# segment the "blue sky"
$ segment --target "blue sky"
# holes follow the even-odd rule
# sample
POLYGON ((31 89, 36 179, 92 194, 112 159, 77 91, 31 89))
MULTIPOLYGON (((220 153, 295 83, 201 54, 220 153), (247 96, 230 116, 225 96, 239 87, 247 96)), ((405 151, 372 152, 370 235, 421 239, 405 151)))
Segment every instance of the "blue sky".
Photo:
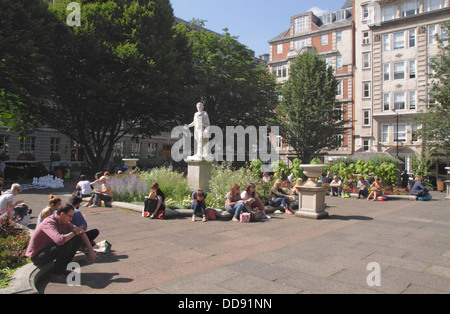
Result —
POLYGON ((256 55, 264 53, 268 53, 269 49, 268 41, 289 28, 290 18, 291 16, 309 11, 318 12, 335 11, 340 9, 346 0, 322 0, 318 1, 296 0, 170 0, 176 17, 189 21, 195 18, 207 21, 205 27, 211 30, 219 33, 223 33, 223 29, 227 28, 231 35, 239 37, 239 41, 254 51, 256 55))

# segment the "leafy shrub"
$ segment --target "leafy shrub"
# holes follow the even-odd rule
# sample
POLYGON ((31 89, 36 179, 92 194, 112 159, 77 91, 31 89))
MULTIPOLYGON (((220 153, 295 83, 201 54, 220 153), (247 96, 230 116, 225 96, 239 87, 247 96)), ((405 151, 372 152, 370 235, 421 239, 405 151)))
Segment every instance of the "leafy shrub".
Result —
POLYGON ((26 230, 18 229, 14 227, 15 220, 12 216, 6 215, 0 219, 0 269, 10 269, 19 267, 27 263, 28 259, 24 256, 29 242, 30 236, 26 230))
POLYGON ((362 159, 359 159, 355 162, 348 163, 349 159, 338 159, 324 168, 323 173, 324 175, 329 171, 343 180, 348 177, 355 180, 354 175, 361 175, 367 178, 371 173, 376 177, 382 177, 382 184, 387 185, 394 185, 397 183, 398 179, 399 170, 396 163, 392 162, 396 158, 384 157, 376 157, 366 162, 362 159))
POLYGON ((110 183, 114 200, 125 202, 144 202, 146 196, 148 196, 150 192, 152 183, 157 182, 165 195, 167 208, 189 208, 190 204, 189 200, 192 193, 188 187, 187 178, 181 173, 176 172, 170 166, 169 168, 161 167, 148 172, 135 172, 118 176, 114 176, 110 179, 110 183))
POLYGON ((225 199, 226 194, 230 191, 230 188, 233 183, 237 183, 240 187, 241 193, 249 183, 254 183, 258 194, 260 195, 264 195, 263 187, 260 183, 261 180, 258 172, 254 172, 249 168, 244 167, 237 170, 232 170, 227 162, 220 165, 213 165, 210 183, 209 182, 210 191, 207 196, 206 203, 208 207, 220 209, 224 209, 225 199))

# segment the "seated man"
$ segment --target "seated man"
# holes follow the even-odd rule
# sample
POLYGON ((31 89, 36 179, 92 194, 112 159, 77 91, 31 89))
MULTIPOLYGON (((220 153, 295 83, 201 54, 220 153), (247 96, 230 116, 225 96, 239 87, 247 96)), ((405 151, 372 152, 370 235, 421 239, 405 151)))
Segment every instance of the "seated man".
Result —
POLYGON ((55 266, 53 272, 54 279, 63 282, 66 280, 66 270, 67 266, 72 260, 80 245, 84 244, 88 252, 88 256, 91 261, 95 260, 96 254, 91 245, 91 244, 82 227, 76 227, 69 222, 73 218, 74 210, 71 204, 66 204, 60 206, 55 214, 48 217, 37 226, 31 237, 26 251, 25 256, 30 257, 33 263, 37 266, 42 266, 54 260, 55 260, 55 266))
POLYGON ((192 220, 193 221, 195 221, 195 218, 197 211, 201 211, 202 215, 202 221, 205 222, 206 220, 206 205, 205 200, 207 195, 208 194, 201 189, 196 190, 192 195, 193 200, 191 204, 191 209, 193 209, 192 220))
POLYGON ((334 177, 330 184, 332 195, 333 196, 338 196, 340 195, 342 191, 342 187, 343 185, 341 180, 336 176, 334 176, 334 177))
POLYGON ((369 182, 366 180, 361 176, 358 181, 357 185, 358 191, 358 199, 362 196, 363 198, 367 198, 369 193, 368 194, 368 189, 370 186, 369 182))
POLYGON ((92 246, 95 246, 95 238, 99 235, 99 231, 100 230, 96 229, 87 230, 87 222, 84 216, 79 209, 82 200, 81 198, 74 195, 72 195, 69 200, 69 202, 72 206, 74 209, 74 214, 72 219, 70 222, 74 225, 78 227, 82 227, 86 234, 86 235, 91 243, 92 246))
POLYGON ((424 181, 423 177, 419 177, 415 182, 411 190, 410 194, 413 195, 420 197, 429 195, 429 189, 425 188, 423 184, 424 182, 424 181))

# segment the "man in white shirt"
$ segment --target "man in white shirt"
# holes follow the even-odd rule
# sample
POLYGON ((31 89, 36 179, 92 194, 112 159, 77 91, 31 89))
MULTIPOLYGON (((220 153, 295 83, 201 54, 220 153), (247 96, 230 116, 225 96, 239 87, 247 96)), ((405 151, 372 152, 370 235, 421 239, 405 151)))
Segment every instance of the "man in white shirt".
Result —
POLYGON ((334 176, 334 177, 330 184, 332 195, 333 196, 338 196, 340 195, 342 191, 342 187, 343 185, 341 180, 336 176, 334 176))
POLYGON ((5 193, 0 196, 0 211, 8 210, 9 211, 13 210, 16 205, 22 203, 23 201, 21 200, 14 203, 14 197, 18 195, 22 190, 21 186, 17 183, 13 183, 11 187, 10 191, 6 191, 5 193))

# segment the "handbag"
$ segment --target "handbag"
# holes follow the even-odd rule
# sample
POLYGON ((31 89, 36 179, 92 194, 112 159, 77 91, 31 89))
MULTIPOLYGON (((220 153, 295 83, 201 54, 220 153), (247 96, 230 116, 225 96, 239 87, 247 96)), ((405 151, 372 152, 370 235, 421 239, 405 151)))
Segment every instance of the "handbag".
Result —
POLYGON ((240 216, 240 222, 243 223, 248 223, 250 221, 251 215, 250 213, 241 213, 240 216))
POLYGON ((205 212, 206 212, 206 218, 209 220, 215 220, 216 218, 216 210, 212 208, 207 208, 205 212))
POLYGON ((159 219, 165 219, 165 210, 160 209, 157 213, 155 217, 154 215, 154 218, 159 219))

